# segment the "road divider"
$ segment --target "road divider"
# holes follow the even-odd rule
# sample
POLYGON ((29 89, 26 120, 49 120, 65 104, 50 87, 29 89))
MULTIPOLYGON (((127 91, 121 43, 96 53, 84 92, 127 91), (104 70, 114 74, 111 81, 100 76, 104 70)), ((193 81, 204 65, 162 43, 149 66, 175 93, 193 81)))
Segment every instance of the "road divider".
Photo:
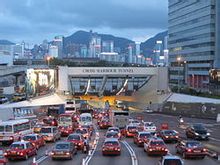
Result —
POLYGON ((96 150, 99 140, 99 134, 98 130, 96 126, 94 126, 95 130, 96 133, 95 138, 92 145, 92 149, 91 150, 90 149, 86 158, 83 158, 82 163, 82 165, 88 165, 96 150))
POLYGON ((138 161, 135 153, 131 146, 125 141, 122 141, 122 142, 128 150, 130 154, 132 161, 132 165, 138 165, 138 161))

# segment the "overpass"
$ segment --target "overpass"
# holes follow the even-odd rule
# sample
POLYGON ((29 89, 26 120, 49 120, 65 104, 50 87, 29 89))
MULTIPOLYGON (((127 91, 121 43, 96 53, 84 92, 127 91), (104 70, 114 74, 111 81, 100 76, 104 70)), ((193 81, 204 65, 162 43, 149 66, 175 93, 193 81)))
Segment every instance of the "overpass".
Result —
POLYGON ((26 69, 35 68, 48 68, 48 66, 46 65, 30 65, 32 66, 24 65, 15 65, 13 66, 1 66, 0 69, 0 77, 3 77, 11 75, 16 75, 24 73, 28 70, 26 69))

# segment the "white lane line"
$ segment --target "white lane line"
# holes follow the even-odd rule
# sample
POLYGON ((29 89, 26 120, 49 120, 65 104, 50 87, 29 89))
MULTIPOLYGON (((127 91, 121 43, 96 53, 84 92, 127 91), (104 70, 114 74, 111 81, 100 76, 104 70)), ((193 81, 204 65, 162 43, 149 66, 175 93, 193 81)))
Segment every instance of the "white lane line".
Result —
POLYGON ((128 150, 130 154, 132 161, 132 165, 138 165, 138 161, 135 153, 131 146, 125 141, 122 141, 122 142, 128 150))
POLYGON ((37 164, 41 163, 43 161, 47 158, 49 157, 47 156, 43 156, 37 160, 36 161, 37 164))
POLYGON ((212 138, 214 137, 210 137, 208 138, 214 141, 220 142, 220 139, 212 138))
POLYGON ((82 165, 88 165, 95 152, 98 145, 99 139, 99 133, 97 127, 96 129, 96 125, 95 128, 96 136, 94 140, 94 145, 93 149, 89 151, 89 153, 85 159, 83 159, 82 165))

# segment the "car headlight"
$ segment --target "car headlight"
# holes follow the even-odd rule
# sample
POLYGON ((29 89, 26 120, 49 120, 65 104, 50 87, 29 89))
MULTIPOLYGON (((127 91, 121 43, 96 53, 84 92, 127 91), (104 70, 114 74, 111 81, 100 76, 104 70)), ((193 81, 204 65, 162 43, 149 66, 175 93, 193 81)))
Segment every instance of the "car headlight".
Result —
POLYGON ((195 132, 195 135, 198 136, 199 134, 195 132))
POLYGON ((208 136, 210 136, 210 133, 207 133, 208 136))

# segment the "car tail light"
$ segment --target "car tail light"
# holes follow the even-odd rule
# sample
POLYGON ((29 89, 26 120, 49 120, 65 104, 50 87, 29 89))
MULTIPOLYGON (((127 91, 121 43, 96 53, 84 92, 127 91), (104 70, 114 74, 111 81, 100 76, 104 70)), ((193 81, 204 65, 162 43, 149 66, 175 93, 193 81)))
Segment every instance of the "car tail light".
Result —
POLYGON ((205 152, 209 151, 205 148, 201 151, 205 152))
POLYGON ((54 155, 54 152, 51 152, 50 155, 54 155))
POLYGON ((70 155, 70 153, 68 152, 64 153, 67 155, 70 155))
POLYGON ((23 156, 25 154, 22 152, 20 152, 20 155, 23 156))
POLYGON ((152 151, 151 147, 149 150, 150 151, 152 151))
POLYGON ((9 154, 6 152, 5 151, 4 156, 7 156, 9 154))
POLYGON ((13 140, 15 138, 12 136, 10 136, 9 140, 13 140))
POLYGON ((166 147, 165 150, 166 151, 168 152, 168 149, 166 147))
POLYGON ((165 138, 170 138, 167 136, 165 136, 165 138))
POLYGON ((179 138, 179 136, 174 136, 177 138, 179 138))
POLYGON ((192 152, 192 149, 187 149, 187 152, 192 152))

